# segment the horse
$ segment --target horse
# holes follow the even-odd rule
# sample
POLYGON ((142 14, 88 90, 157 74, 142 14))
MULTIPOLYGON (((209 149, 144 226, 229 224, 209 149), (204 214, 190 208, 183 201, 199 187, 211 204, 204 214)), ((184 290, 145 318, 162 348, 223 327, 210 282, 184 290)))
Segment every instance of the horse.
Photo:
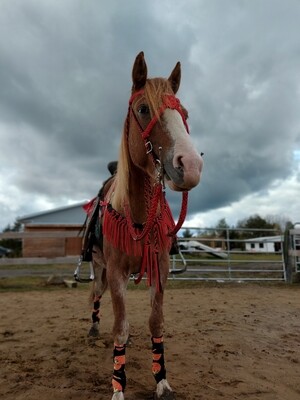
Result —
POLYGON ((154 399, 169 400, 175 399, 174 393, 167 380, 164 358, 163 319, 163 297, 169 271, 169 253, 173 239, 182 224, 186 214, 188 192, 199 183, 203 164, 202 158, 193 145, 188 132, 187 111, 175 96, 180 86, 181 74, 181 66, 179 61, 168 78, 148 78, 144 53, 140 51, 134 62, 132 72, 132 88, 122 136, 116 173, 107 180, 93 204, 99 205, 98 231, 101 230, 101 240, 93 245, 92 260, 95 276, 93 283, 91 298, 93 303, 92 326, 89 334, 96 337, 99 333, 101 297, 108 287, 110 291, 114 316, 113 333, 114 347, 113 351, 112 400, 123 400, 126 384, 126 346, 129 336, 129 325, 126 315, 125 300, 127 284, 131 276, 135 276, 135 283, 139 283, 146 274, 151 294, 151 308, 149 323, 152 345, 152 372, 156 382, 154 399), (165 197, 165 183, 174 191, 182 192, 182 209, 176 226, 171 211, 165 197))

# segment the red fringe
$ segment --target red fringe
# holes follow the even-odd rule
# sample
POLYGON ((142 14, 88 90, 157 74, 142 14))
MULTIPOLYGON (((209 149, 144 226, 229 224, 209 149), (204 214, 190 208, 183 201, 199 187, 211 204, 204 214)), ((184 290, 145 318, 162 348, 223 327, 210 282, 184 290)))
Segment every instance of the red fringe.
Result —
MULTIPOLYGON (((150 287, 155 280, 156 289, 159 291, 161 290, 159 267, 158 259, 160 254, 165 251, 170 251, 173 238, 169 236, 169 232, 174 228, 175 224, 169 207, 164 199, 162 206, 161 214, 155 217, 155 221, 151 230, 142 241, 138 241, 133 239, 125 217, 120 214, 109 206, 105 208, 103 222, 103 233, 107 240, 116 248, 130 256, 142 257, 141 263, 141 267, 139 275, 135 282, 139 283, 146 272, 147 274, 147 283, 150 287)), ((137 237, 140 233, 140 229, 133 227, 137 237)))

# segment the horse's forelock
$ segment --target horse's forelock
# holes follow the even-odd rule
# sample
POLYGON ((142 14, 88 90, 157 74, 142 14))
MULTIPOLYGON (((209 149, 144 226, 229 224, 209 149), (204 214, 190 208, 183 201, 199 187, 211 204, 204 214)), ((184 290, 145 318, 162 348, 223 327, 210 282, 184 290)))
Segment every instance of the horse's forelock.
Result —
POLYGON ((145 86, 144 91, 145 95, 150 111, 151 117, 156 116, 160 122, 161 115, 159 113, 159 108, 161 107, 163 100, 163 96, 166 94, 172 94, 172 90, 170 82, 166 79, 160 78, 154 78, 152 79, 148 79, 145 86))

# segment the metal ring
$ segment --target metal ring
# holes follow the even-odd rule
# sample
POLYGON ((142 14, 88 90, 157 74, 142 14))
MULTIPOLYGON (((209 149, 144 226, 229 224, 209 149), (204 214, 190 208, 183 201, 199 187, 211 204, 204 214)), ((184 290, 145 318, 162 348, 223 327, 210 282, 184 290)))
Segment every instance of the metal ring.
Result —
POLYGON ((146 152, 146 154, 150 154, 153 150, 153 146, 151 142, 150 141, 146 141, 148 142, 145 142, 146 152))

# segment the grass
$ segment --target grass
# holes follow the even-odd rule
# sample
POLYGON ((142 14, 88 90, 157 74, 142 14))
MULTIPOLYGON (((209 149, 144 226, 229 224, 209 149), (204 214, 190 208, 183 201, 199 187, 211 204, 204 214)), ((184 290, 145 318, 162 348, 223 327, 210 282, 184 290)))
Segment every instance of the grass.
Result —
MULTIPOLYGON (((43 291, 64 290, 68 290, 65 286, 61 285, 47 285, 47 278, 28 276, 22 276, 18 277, 0 278, 0 292, 11 292, 34 291, 43 291)), ((198 287, 203 286, 203 282, 197 281, 177 281, 169 280, 167 286, 168 289, 173 289, 194 288, 198 287)), ((131 280, 130 281, 127 288, 130 290, 148 290, 147 286, 146 281, 142 281, 141 283, 137 285, 131 280)), ((76 289, 71 290, 89 290, 89 284, 79 283, 76 289)), ((209 285, 215 285, 213 282, 209 285)))
MULTIPOLYGON (((47 278, 52 275, 61 275, 69 279, 73 279, 73 273, 77 265, 73 264, 13 265, 0 265, 0 271, 10 270, 16 273, 8 277, 0 278, 0 292, 14 291, 47 290, 62 290, 65 286, 52 286, 46 285, 47 278)), ((270 267, 261 261, 271 263, 281 261, 281 254, 256 253, 252 254, 236 254, 232 253, 230 256, 232 260, 239 260, 240 262, 232 264, 233 269, 241 267, 249 261, 253 261, 262 262, 259 267, 268 269, 270 267)), ((189 268, 197 267, 202 268, 227 268, 227 260, 219 260, 208 254, 199 253, 192 255, 185 254, 189 268)), ((180 288, 189 288, 200 287, 208 284, 213 286, 220 285, 216 282, 169 280, 168 287, 173 289, 180 288)), ((148 288, 144 281, 139 285, 135 285, 133 281, 129 281, 129 290, 144 290, 148 288)), ((201 276, 209 278, 216 277, 216 273, 202 273, 201 276)), ((78 289, 87 289, 88 284, 78 284, 78 289)), ((226 273, 218 273, 220 279, 226 278, 228 274, 226 273)), ((180 261, 174 265, 176 269, 182 266, 180 261)), ((242 277, 246 274, 239 274, 235 273, 235 277, 242 277)), ((200 276, 190 271, 189 276, 200 276)), ((83 272, 89 273, 86 264, 83 272)), ((252 268, 246 265, 247 270, 252 268)), ((262 274, 258 275, 253 275, 262 277, 262 274)), ((189 275, 185 274, 185 278, 189 275)), ((256 264, 253 264, 254 269, 256 264)))
MULTIPOLYGON (((190 254, 184 253, 184 258, 188 261, 189 265, 202 263, 214 261, 218 264, 219 263, 229 262, 227 260, 238 261, 236 260, 247 263, 247 261, 258 261, 256 262, 263 261, 271 262, 273 261, 277 262, 282 260, 282 255, 277 253, 235 253, 233 252, 228 255, 229 258, 219 259, 210 254, 200 252, 195 254, 190 254)), ((179 261, 181 260, 178 254, 175 258, 179 261)))
POLYGON ((50 270, 52 269, 56 271, 65 270, 74 272, 76 265, 74 264, 70 264, 64 263, 66 264, 25 264, 27 265, 19 264, 11 264, 13 265, 7 264, 1 264, 0 266, 0 270, 20 270, 41 271, 50 270))
POLYGON ((0 281, 0 292, 17 291, 43 290, 45 290, 46 286, 46 279, 45 279, 38 277, 33 277, 29 276, 31 277, 21 277, 5 278, 1 278, 0 281))
POLYGON ((0 292, 14 291, 47 290, 60 290, 66 288, 62 285, 52 286, 46 284, 48 278, 52 275, 60 275, 72 280, 75 267, 75 265, 71 264, 56 264, 38 265, 0 265, 0 271, 8 270, 17 272, 15 276, 13 274, 8 277, 4 277, 0 278, 0 292), (24 271, 24 274, 18 275, 19 271, 24 271))
MULTIPOLYGON (((89 292, 90 284, 79 283, 77 288, 69 289, 63 285, 46 285, 47 279, 46 278, 28 276, 24 277, 0 278, 0 293, 11 292, 45 291, 70 290, 74 291, 83 290, 89 292)), ((169 280, 167 284, 167 289, 191 289, 203 287, 223 287, 224 285, 229 286, 239 286, 242 284, 230 281, 221 283, 216 281, 186 281, 182 280, 178 281, 174 280, 169 280)), ((283 282, 243 282, 243 285, 273 286, 286 286, 288 287, 296 285, 288 285, 283 282)), ((140 291, 149 290, 145 281, 143 281, 137 285, 131 280, 128 285, 128 289, 132 291, 140 291)))

